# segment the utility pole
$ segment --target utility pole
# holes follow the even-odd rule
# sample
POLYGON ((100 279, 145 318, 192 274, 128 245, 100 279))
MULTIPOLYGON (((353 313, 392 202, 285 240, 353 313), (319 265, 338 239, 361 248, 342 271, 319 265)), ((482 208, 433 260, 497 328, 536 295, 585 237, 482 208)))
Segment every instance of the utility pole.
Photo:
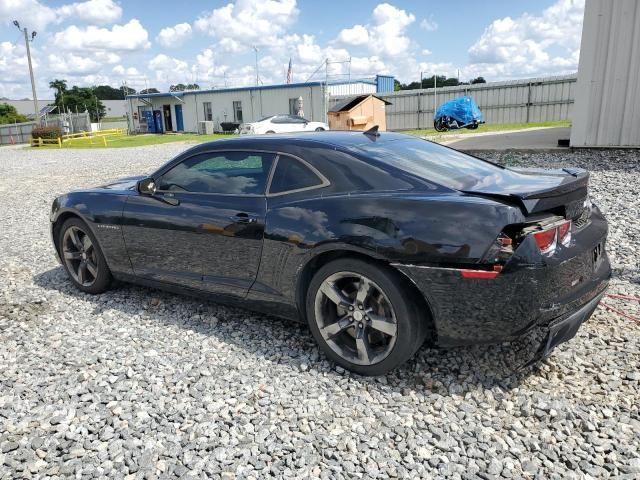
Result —
POLYGON ((255 62, 256 68, 255 66, 256 72, 256 86, 260 85, 259 84, 259 79, 258 60, 258 50, 257 46, 253 46, 253 49, 255 53, 255 62))
MULTIPOLYGON (((33 70, 30 49, 30 43, 29 36, 27 28, 21 29, 19 22, 16 20, 14 20, 14 24, 18 29, 24 33, 24 36, 28 61, 29 70, 31 82, 33 99, 34 105, 34 113, 36 122, 39 122, 39 109, 33 70)), ((37 33, 34 30, 31 34, 31 41, 35 38, 37 33)))

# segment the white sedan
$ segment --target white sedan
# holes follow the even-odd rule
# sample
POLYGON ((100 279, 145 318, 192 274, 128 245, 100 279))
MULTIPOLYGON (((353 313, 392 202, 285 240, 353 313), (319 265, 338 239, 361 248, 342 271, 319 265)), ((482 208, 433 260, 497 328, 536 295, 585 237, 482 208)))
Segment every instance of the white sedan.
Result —
POLYGON ((252 123, 246 123, 241 125, 239 131, 240 135, 253 134, 262 134, 287 133, 309 131, 322 131, 329 130, 328 125, 322 122, 316 122, 310 121, 300 116, 280 114, 264 117, 257 121, 252 123))

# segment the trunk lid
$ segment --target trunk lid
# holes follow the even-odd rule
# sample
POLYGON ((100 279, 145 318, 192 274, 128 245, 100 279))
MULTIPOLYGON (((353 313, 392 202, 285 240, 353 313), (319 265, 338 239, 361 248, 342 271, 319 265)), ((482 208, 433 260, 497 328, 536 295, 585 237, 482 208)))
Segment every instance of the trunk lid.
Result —
POLYGON ((517 204, 529 214, 564 209, 565 218, 576 219, 582 215, 588 196, 588 186, 589 174, 586 170, 575 168, 556 169, 551 170, 532 168, 506 168, 500 172, 481 179, 474 185, 463 190, 465 194, 488 197, 517 204))

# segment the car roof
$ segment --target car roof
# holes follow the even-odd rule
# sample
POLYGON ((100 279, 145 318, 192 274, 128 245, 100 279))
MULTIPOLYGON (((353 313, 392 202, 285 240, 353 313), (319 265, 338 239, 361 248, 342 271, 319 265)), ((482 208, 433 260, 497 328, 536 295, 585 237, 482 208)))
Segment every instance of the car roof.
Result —
POLYGON ((302 147, 312 144, 319 145, 324 145, 330 148, 340 147, 347 148, 368 145, 372 143, 382 143, 409 138, 415 138, 408 135, 389 132, 381 132, 377 134, 369 134, 359 131, 325 131, 321 132, 306 132, 283 134, 276 134, 243 136, 207 142, 194 147, 190 152, 225 149, 225 148, 236 149, 273 150, 282 150, 286 151, 287 147, 297 146, 302 147))

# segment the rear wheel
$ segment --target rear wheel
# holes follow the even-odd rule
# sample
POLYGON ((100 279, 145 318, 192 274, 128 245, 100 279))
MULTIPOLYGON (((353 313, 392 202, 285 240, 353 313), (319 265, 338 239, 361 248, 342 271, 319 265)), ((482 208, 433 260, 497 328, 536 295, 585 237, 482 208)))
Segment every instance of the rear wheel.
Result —
POLYGON ((83 221, 77 218, 72 218, 65 221, 60 229, 58 244, 59 253, 64 267, 69 277, 77 288, 85 292, 94 294, 101 293, 108 289, 112 279, 111 273, 107 265, 96 239, 83 221))
POLYGON ((320 132, 325 131, 325 129, 321 127, 317 127, 315 130, 316 132, 320 132))
POLYGON ((275 132, 271 130, 267 131, 264 133, 269 134, 275 134, 275 132))
POLYGON ((414 355, 425 339, 428 319, 421 314, 415 301, 407 294, 408 289, 403 288, 404 280, 398 273, 383 265, 374 265, 358 259, 340 259, 323 266, 312 279, 307 295, 306 304, 307 317, 314 337, 328 357, 343 367, 362 375, 381 375, 403 363, 414 355))

